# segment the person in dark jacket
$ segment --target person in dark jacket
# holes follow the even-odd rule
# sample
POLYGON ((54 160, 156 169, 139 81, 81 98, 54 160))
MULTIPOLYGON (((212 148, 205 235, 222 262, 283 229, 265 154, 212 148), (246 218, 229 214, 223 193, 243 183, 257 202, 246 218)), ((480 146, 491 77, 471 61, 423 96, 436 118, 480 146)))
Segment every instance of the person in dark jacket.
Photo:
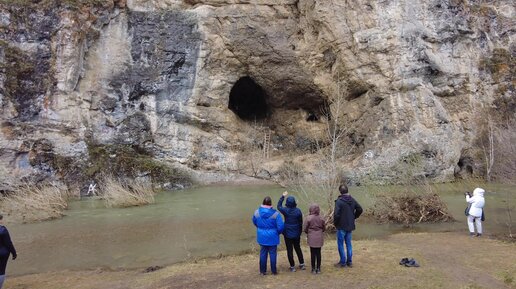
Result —
POLYGON ((355 220, 362 214, 363 210, 359 203, 354 198, 349 195, 347 185, 340 185, 339 188, 340 195, 335 202, 334 219, 334 224, 337 230, 337 242, 340 260, 336 265, 342 267, 349 266, 347 267, 352 267, 352 246, 351 242, 352 236, 352 231, 355 230, 355 220), (343 244, 345 242, 347 251, 345 254, 343 244))
POLYGON ((307 242, 310 248, 311 256, 311 269, 312 274, 321 274, 321 249, 324 243, 325 222, 324 219, 319 216, 320 212, 320 207, 316 204, 312 204, 309 209, 309 216, 307 217, 303 226, 303 230, 307 235, 307 242))
POLYGON ((288 196, 286 202, 285 207, 283 207, 283 201, 288 194, 289 193, 285 191, 278 201, 277 208, 285 217, 285 229, 283 234, 287 250, 287 254, 288 260, 290 264, 290 272, 296 272, 293 252, 294 248, 298 258, 299 264, 299 268, 304 271, 305 268, 303 254, 300 245, 300 238, 302 231, 303 220, 303 216, 301 210, 297 206, 295 198, 292 196, 288 196))
POLYGON ((0 289, 2 288, 5 280, 5 273, 8 260, 11 253, 13 261, 18 257, 14 246, 12 242, 7 228, 2 225, 3 220, 3 216, 0 214, 0 289))
POLYGON ((260 255, 260 275, 266 275, 267 259, 268 255, 270 255, 271 272, 275 275, 277 274, 276 262, 277 256, 277 246, 279 245, 280 241, 279 235, 283 232, 284 228, 283 220, 280 213, 272 207, 272 201, 270 197, 265 197, 262 204, 259 209, 256 210, 253 216, 252 220, 257 229, 257 243, 261 246, 260 255))

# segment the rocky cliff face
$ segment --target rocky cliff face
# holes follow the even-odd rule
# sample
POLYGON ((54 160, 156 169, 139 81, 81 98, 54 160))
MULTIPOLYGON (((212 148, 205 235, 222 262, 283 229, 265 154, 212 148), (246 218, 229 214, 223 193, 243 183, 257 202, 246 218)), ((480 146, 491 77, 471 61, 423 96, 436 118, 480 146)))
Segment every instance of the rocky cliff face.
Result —
MULTIPOLYGON (((512 1, 406 0, 389 1, 241 0, 140 0, 14 1, 0 0, 0 107, 1 111, 0 150, 0 174, 4 191, 21 182, 54 179, 81 183, 93 178, 104 169, 123 168, 135 177, 150 174, 157 167, 183 170, 201 182, 231 179, 242 175, 275 178, 285 160, 297 162, 308 171, 314 169, 308 164, 319 156, 312 145, 320 140, 330 116, 324 108, 342 100, 344 104, 341 126, 346 128, 346 138, 342 145, 352 148, 339 162, 355 182, 367 177, 379 181, 396 181, 405 163, 415 160, 418 165, 414 174, 440 181, 450 180, 459 175, 480 173, 481 163, 474 153, 474 142, 479 133, 476 124, 484 107, 495 107, 501 101, 514 102, 515 9, 512 1), (255 160, 263 145, 263 131, 271 131, 272 158, 255 160), (127 164, 127 156, 150 161, 140 167, 114 166, 110 163, 127 164)), ((514 104, 508 112, 514 116, 514 104)))

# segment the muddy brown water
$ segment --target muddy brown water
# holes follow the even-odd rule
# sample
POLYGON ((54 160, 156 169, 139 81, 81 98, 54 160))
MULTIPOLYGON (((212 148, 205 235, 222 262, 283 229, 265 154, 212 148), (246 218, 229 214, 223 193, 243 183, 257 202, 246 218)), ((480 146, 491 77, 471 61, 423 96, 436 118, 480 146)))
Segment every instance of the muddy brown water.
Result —
MULTIPOLYGON (((7 225, 19 254, 18 260, 8 262, 8 275, 17 275, 62 270, 77 270, 97 268, 143 268, 151 266, 162 266, 196 258, 233 254, 256 249, 255 230, 251 222, 252 214, 266 195, 270 195, 276 203, 284 189, 278 186, 215 186, 195 188, 181 191, 163 192, 157 195, 155 204, 139 207, 121 209, 105 208, 101 200, 87 199, 72 202, 64 218, 40 223, 16 225, 7 225)), ((410 231, 438 232, 447 231, 462 231, 467 234, 464 212, 465 202, 462 193, 467 188, 445 185, 438 185, 433 188, 442 196, 457 222, 433 224, 421 224, 408 228, 391 224, 379 225, 365 219, 359 219, 353 239, 381 238, 394 233, 410 231)), ((514 186, 488 185, 486 197, 486 220, 484 224, 485 234, 503 234, 507 232, 507 216, 506 205, 513 206, 514 186)), ((370 207, 374 201, 374 196, 381 191, 400 190, 400 187, 353 187, 350 192, 365 208, 370 207)), ((306 215, 310 198, 295 193, 299 206, 306 215)))

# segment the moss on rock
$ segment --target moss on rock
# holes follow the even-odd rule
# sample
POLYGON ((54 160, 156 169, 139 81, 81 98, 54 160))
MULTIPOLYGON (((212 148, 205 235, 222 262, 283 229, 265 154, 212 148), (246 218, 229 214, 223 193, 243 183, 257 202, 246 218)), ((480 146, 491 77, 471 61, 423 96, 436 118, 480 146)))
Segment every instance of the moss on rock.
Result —
POLYGON ((173 186, 179 184, 187 186, 192 184, 192 180, 185 172, 167 165, 155 159, 149 154, 139 149, 129 145, 121 145, 111 144, 107 145, 93 144, 88 144, 90 163, 85 171, 85 175, 91 178, 95 178, 100 175, 105 174, 111 174, 117 176, 124 176, 133 178, 144 176, 149 176, 154 184, 164 184, 168 183, 173 186))
POLYGON ((39 51, 34 54, 28 53, 15 46, 11 45, 4 41, 0 41, 0 50, 4 57, 3 61, 0 65, 0 71, 4 76, 5 80, 2 93, 12 102, 19 116, 23 119, 29 119, 38 114, 43 104, 39 97, 46 95, 47 91, 54 83, 54 74, 51 68, 51 54, 47 51, 39 51))
POLYGON ((479 65, 481 69, 487 71, 493 75, 493 79, 498 82, 505 81, 510 81, 516 73, 516 62, 514 58, 511 54, 507 49, 497 48, 493 50, 491 57, 485 57, 481 59, 479 65))

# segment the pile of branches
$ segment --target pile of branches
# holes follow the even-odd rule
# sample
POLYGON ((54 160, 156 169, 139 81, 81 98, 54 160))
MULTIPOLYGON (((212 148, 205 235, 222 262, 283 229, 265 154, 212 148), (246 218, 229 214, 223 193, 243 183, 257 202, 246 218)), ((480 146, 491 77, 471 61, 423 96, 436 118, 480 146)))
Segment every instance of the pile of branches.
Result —
POLYGON ((380 196, 372 208, 367 211, 366 214, 373 217, 378 223, 394 223, 406 225, 425 222, 443 222, 454 221, 454 219, 448 211, 448 209, 446 205, 437 194, 422 194, 404 193, 399 195, 385 196, 387 195, 380 196))

